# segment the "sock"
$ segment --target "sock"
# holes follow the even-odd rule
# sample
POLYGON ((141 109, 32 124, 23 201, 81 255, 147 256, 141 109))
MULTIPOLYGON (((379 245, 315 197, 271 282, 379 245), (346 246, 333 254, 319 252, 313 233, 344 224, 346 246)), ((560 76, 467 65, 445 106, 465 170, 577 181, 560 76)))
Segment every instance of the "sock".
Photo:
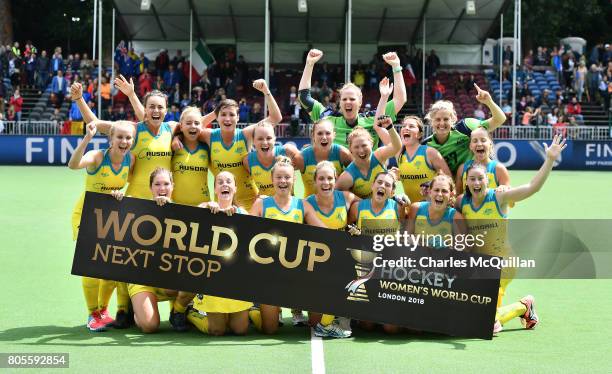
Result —
POLYGON ((201 314, 195 310, 191 310, 187 315, 187 317, 188 321, 194 325, 198 330, 204 333, 208 334, 208 321, 207 316, 205 316, 201 314))
POLYGON ((330 325, 333 321, 335 317, 336 316, 325 314, 323 314, 320 323, 321 325, 326 326, 330 325))
POLYGON ((121 282, 116 282, 117 294, 117 311, 121 311, 128 312, 129 307, 130 299, 127 287, 127 283, 121 282))
POLYGON ((499 287, 498 294, 497 305, 497 309, 500 309, 502 306, 502 301, 503 297, 505 294, 505 288, 503 287, 499 287))
POLYGON ((257 330, 261 331, 262 329, 262 322, 261 311, 258 309, 253 309, 255 310, 250 310, 248 313, 250 319, 257 330))
POLYGON ((520 302, 516 302, 509 305, 499 308, 496 315, 496 319, 499 320, 502 325, 514 318, 519 317, 525 314, 527 310, 526 306, 520 302))
POLYGON ((90 315, 98 309, 98 292, 99 284, 100 280, 95 278, 82 277, 82 286, 88 312, 90 315))
POLYGON ((172 310, 175 312, 179 313, 183 313, 185 312, 187 307, 182 305, 178 302, 179 298, 175 299, 172 305, 172 310))
POLYGON ((108 280, 100 280, 98 291, 98 308, 101 310, 107 308, 111 297, 114 290, 117 282, 108 280))

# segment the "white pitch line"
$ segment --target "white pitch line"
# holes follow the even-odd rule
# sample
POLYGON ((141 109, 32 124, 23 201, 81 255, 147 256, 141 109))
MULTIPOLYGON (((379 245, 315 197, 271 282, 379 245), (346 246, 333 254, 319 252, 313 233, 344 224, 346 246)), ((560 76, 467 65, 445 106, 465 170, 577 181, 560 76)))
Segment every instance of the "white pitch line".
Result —
POLYGON ((315 374, 325 374, 326 370, 325 369, 324 353, 323 346, 323 341, 321 337, 315 336, 313 327, 311 330, 311 351, 312 373, 315 374))

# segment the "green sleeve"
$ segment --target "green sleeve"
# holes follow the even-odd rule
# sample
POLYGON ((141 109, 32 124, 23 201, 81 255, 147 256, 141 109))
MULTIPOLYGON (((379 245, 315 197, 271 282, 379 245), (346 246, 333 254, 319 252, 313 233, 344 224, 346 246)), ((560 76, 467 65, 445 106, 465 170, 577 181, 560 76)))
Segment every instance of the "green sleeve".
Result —
POLYGON ((488 130, 489 128, 489 124, 488 120, 481 120, 473 118, 466 118, 465 117, 464 122, 466 125, 470 130, 474 130, 479 127, 482 127, 488 130))
POLYGON ((317 121, 321 118, 321 113, 325 111, 325 107, 318 101, 314 99, 314 103, 313 108, 310 114, 310 117, 312 121, 317 121))
POLYGON ((395 110, 395 106, 393 100, 389 101, 388 101, 385 108, 385 115, 386 115, 392 118, 392 119, 394 123, 397 119, 396 111, 395 110))

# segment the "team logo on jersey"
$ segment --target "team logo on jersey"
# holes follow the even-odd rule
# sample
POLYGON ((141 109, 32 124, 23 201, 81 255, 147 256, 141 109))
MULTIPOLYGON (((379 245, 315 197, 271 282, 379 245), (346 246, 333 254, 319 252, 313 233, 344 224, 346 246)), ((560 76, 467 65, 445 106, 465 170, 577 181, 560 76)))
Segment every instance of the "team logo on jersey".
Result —
POLYGON ((237 154, 240 154, 244 152, 244 148, 242 146, 238 146, 235 150, 236 155, 237 154))
POLYGON ((494 211, 490 208, 486 208, 488 209, 485 209, 484 214, 487 215, 491 215, 493 212, 494 211))
POLYGON ((415 163, 416 168, 417 167, 421 167, 422 162, 419 160, 418 159, 415 163))
POLYGON ((297 213, 295 213, 293 217, 294 221, 298 222, 299 220, 300 222, 300 215, 297 213))
POLYGON ((100 176, 104 177, 108 177, 110 174, 105 172, 101 172, 100 175, 100 176))

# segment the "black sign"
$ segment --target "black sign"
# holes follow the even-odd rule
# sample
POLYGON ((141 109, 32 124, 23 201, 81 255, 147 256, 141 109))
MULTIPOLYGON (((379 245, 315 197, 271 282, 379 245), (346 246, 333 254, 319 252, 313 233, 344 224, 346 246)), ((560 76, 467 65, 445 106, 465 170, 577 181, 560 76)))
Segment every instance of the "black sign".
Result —
POLYGON ((467 337, 491 339, 499 284, 500 270, 484 266, 458 266, 490 257, 449 250, 437 250, 419 247, 413 250, 400 246, 387 247, 381 252, 373 252, 373 238, 366 236, 351 236, 344 232, 244 215, 213 214, 205 209, 173 204, 159 207, 153 201, 129 198, 119 202, 109 195, 87 192, 85 200, 72 270, 72 274, 225 297, 404 326, 414 329, 467 337))

